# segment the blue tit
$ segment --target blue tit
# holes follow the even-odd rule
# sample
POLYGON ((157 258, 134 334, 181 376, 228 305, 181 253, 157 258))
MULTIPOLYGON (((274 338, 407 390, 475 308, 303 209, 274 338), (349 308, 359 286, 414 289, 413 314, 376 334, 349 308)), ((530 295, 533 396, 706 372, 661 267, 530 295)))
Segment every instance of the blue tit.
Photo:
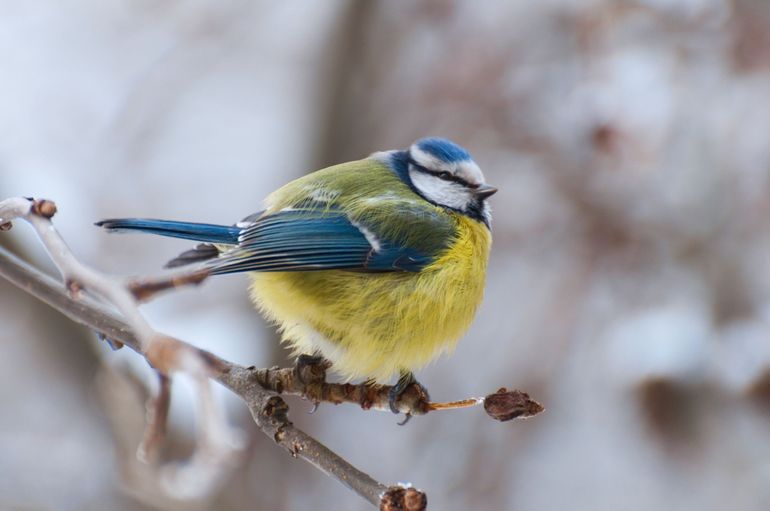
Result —
POLYGON ((471 324, 482 298, 491 243, 489 198, 497 189, 487 184, 480 169, 466 150, 444 138, 423 138, 406 150, 377 152, 364 159, 328 167, 292 181, 269 195, 264 203, 264 209, 231 226, 149 219, 111 219, 96 224, 111 230, 132 230, 204 242, 170 262, 168 266, 196 263, 204 265, 213 275, 248 271, 251 279, 251 296, 257 308, 280 329, 283 340, 292 347, 295 355, 306 354, 324 357, 347 380, 360 378, 384 384, 397 374, 401 376, 395 392, 401 392, 414 380, 412 374, 442 353, 452 349, 471 324))

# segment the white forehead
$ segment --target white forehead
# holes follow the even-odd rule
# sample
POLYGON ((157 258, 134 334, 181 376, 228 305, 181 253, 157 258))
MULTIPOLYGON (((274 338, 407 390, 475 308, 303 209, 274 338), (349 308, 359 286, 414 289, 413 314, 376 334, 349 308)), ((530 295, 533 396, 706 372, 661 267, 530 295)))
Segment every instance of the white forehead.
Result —
POLYGON ((470 159, 451 161, 447 161, 436 156, 420 148, 417 144, 413 144, 409 150, 410 156, 417 164, 422 166, 429 170, 436 171, 446 171, 450 173, 472 185, 480 185, 485 183, 485 179, 481 170, 477 164, 470 159))

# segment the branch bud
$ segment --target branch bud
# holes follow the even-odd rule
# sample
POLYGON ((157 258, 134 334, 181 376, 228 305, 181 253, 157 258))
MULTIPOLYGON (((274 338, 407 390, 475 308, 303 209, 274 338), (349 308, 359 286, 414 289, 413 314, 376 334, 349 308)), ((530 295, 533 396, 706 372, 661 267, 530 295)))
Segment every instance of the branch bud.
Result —
POLYGON ((518 418, 528 418, 544 411, 544 407, 539 403, 531 399, 528 394, 517 390, 508 390, 502 387, 497 392, 486 397, 484 401, 484 408, 488 415, 498 421, 507 421, 518 418))

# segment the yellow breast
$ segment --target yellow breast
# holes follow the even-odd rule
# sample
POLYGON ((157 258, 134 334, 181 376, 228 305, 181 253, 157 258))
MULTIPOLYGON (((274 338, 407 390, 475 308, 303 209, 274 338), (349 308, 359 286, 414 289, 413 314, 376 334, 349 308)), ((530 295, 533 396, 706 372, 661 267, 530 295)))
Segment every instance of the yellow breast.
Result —
POLYGON ((482 223, 456 214, 457 230, 456 240, 440 258, 420 272, 369 273, 334 270, 311 272, 252 273, 252 298, 260 310, 279 326, 284 340, 291 344, 296 353, 311 353, 318 351, 333 363, 333 368, 347 379, 372 379, 383 384, 400 370, 418 370, 445 350, 451 350, 470 325, 483 296, 486 269, 491 243, 490 231, 482 223))

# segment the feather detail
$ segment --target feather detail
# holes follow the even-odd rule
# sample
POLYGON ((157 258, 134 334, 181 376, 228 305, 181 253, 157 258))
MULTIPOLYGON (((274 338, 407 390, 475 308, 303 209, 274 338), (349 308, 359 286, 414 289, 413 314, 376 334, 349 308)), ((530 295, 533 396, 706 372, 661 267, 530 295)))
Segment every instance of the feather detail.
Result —
POLYGON ((198 245, 193 249, 187 250, 165 264, 164 268, 174 268, 196 263, 216 258, 220 252, 218 248, 212 244, 204 243, 198 245))
POLYGON ((111 231, 138 231, 165 236, 212 243, 235 244, 241 231, 239 227, 210 224, 152 219, 129 218, 125 219, 109 219, 96 222, 96 225, 111 231))

